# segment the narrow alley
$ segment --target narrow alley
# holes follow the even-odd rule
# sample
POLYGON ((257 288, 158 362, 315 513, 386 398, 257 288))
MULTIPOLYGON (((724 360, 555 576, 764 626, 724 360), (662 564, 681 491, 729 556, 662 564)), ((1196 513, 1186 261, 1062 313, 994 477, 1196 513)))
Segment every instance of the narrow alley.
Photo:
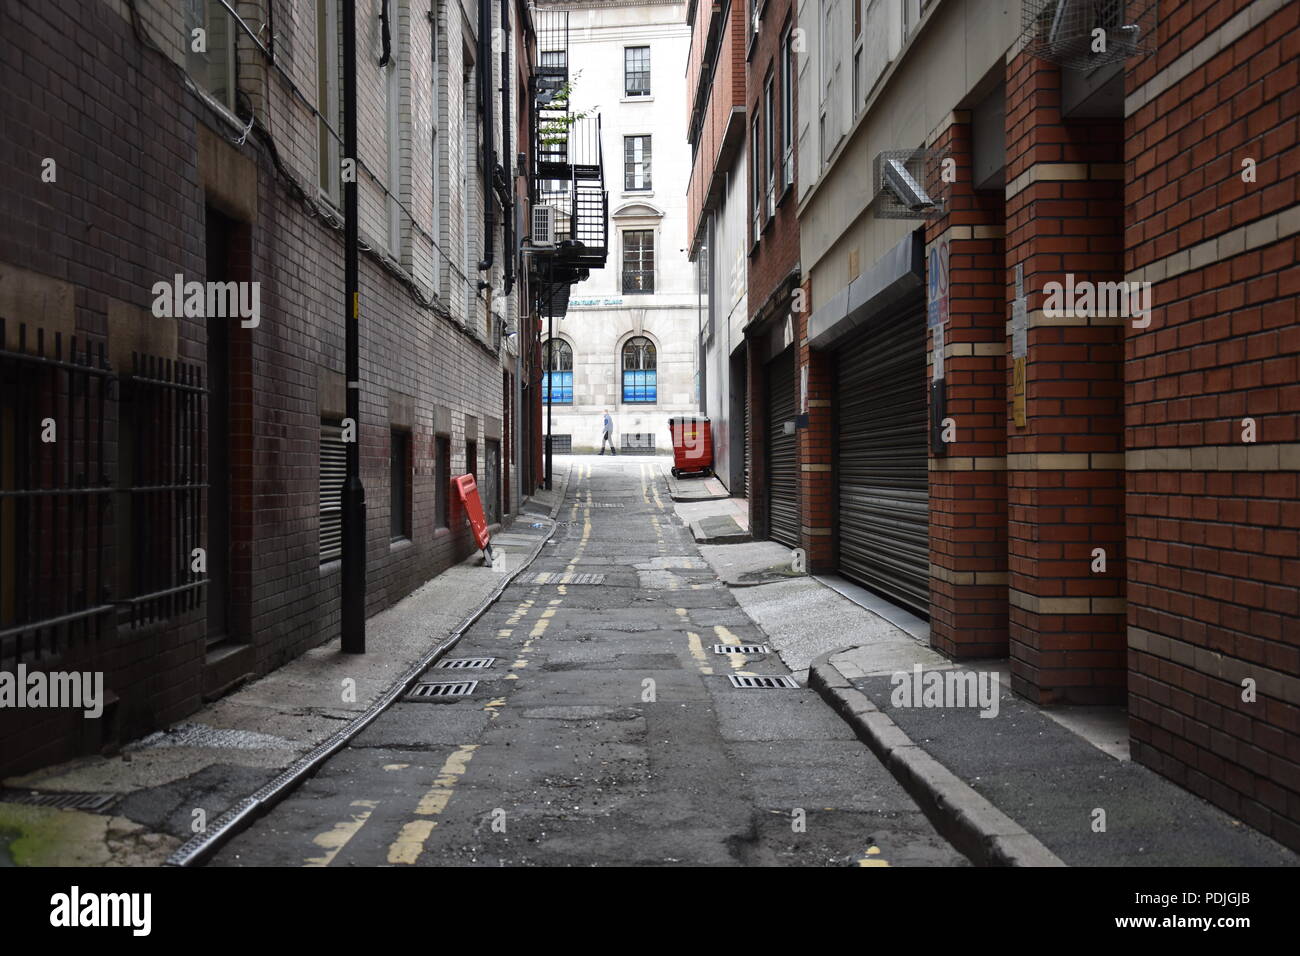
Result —
POLYGON ((422 681, 475 680, 472 694, 395 704, 276 809, 224 848, 211 865, 563 865, 618 864, 949 866, 967 862, 934 829, 897 782, 818 695, 809 689, 738 689, 731 675, 788 675, 775 653, 718 654, 714 645, 764 644, 766 640, 705 562, 671 505, 658 461, 583 456, 574 461, 555 536, 443 661, 490 658, 487 668, 430 668, 422 681))

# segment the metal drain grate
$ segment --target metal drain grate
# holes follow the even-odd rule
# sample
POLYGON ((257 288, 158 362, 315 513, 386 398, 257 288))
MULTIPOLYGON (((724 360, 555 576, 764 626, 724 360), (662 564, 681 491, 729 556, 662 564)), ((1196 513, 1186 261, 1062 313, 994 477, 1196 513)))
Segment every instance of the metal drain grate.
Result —
POLYGON ((554 572, 538 572, 530 577, 529 583, 558 585, 562 584, 587 585, 599 585, 604 583, 605 573, 576 573, 554 572))
POLYGON ((427 682, 416 684, 403 699, 417 701, 443 699, 453 697, 462 697, 471 695, 477 686, 478 680, 427 682))
POLYGON ((769 646, 765 644, 741 644, 737 645, 715 644, 713 647, 713 653, 721 655, 733 654, 754 655, 764 655, 770 652, 769 646))
POLYGON ((3 791, 0 795, 0 802, 15 803, 61 809, 72 809, 99 812, 107 810, 118 798, 118 794, 62 793, 46 793, 3 791))
POLYGON ((435 666, 441 669, 473 669, 490 668, 495 661, 495 657, 480 657, 476 658, 444 659, 435 666))
POLYGON ((733 687, 744 689, 796 689, 799 685, 792 677, 783 675, 779 676, 747 676, 734 674, 729 676, 733 687))

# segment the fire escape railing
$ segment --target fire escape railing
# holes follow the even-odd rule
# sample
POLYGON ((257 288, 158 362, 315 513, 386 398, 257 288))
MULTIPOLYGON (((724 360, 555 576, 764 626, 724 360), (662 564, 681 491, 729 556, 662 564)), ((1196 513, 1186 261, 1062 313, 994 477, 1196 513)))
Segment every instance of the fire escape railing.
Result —
POLYGON ((534 79, 534 108, 532 112, 532 138, 536 163, 531 195, 533 205, 553 208, 553 250, 539 253, 539 257, 554 260, 543 267, 555 267, 560 275, 571 274, 569 281, 580 281, 583 270, 605 267, 608 254, 608 195, 605 185, 601 116, 572 112, 571 98, 578 76, 571 68, 568 11, 536 10, 539 63, 534 79))

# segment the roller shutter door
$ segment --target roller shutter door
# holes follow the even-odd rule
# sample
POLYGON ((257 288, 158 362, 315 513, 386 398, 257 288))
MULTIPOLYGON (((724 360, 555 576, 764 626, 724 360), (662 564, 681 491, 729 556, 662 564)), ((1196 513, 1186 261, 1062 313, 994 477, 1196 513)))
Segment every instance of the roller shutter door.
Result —
POLYGON ((748 498, 750 493, 750 480, 752 463, 751 416, 751 404, 749 400, 749 395, 747 369, 747 361, 741 366, 746 373, 742 380, 744 415, 744 453, 743 464, 742 497, 748 498))
POLYGON ((841 573, 918 615, 929 616, 928 486, 928 430, 924 303, 905 305, 870 325, 839 349, 837 376, 838 563, 841 573))
POLYGON ((785 433, 785 423, 797 416, 794 368, 794 349, 790 348, 768 365, 767 377, 769 420, 768 484, 769 490, 769 530, 771 539, 793 548, 799 546, 797 435, 785 433))

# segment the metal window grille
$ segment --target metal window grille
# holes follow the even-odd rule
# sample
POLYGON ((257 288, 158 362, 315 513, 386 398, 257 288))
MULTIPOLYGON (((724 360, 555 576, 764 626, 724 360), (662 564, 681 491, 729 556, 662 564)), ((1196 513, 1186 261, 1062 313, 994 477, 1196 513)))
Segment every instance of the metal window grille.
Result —
POLYGON ((120 558, 127 581, 123 600, 125 622, 135 626, 164 619, 199 607, 206 575, 192 570, 195 549, 204 547, 202 515, 205 489, 204 407, 207 393, 199 367, 170 359, 133 353, 131 374, 121 379, 119 460, 126 494, 118 524, 131 528, 120 558))
POLYGON ((59 652, 78 641, 99 640, 112 625, 111 584, 107 577, 105 556, 112 484, 108 473, 105 431, 110 412, 111 372, 101 345, 95 350, 71 336, 66 345, 58 332, 51 343, 40 329, 31 343, 26 324, 18 322, 12 351, 6 321, 0 318, 0 663, 39 659, 59 652))
POLYGON ((624 294, 653 293, 655 288, 654 259, 654 230, 628 230, 623 233, 623 265, 622 288, 624 294))

